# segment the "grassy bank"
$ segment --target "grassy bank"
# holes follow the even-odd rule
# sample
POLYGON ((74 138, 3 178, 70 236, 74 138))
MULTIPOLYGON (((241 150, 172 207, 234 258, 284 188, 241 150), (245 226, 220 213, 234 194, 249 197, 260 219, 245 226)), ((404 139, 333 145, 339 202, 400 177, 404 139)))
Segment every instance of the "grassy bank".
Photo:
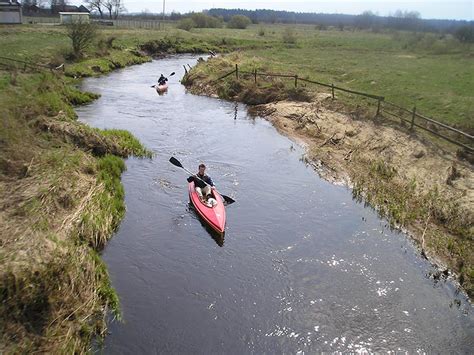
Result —
MULTIPOLYGON (((52 352, 57 353, 83 353, 90 349, 92 338, 103 335, 106 328, 105 316, 109 310, 118 318, 120 314, 118 298, 110 284, 107 270, 98 253, 109 239, 125 213, 124 193, 120 178, 125 166, 122 158, 132 155, 147 157, 152 155, 129 132, 118 130, 102 130, 91 128, 77 121, 73 105, 86 104, 99 96, 75 89, 76 80, 47 70, 21 70, 11 65, 0 67, 0 114, 2 118, 0 130, 0 270, 0 353, 52 352)), ((44 64, 55 62, 57 46, 64 34, 56 36, 49 32, 36 34, 30 29, 13 35, 8 27, 5 36, 0 36, 1 55, 31 60, 44 64)), ((67 67, 80 77, 95 74, 150 59, 140 54, 111 47, 107 53, 91 54, 81 63, 68 62, 67 67), (87 71, 99 63, 117 63, 102 70, 87 71)))

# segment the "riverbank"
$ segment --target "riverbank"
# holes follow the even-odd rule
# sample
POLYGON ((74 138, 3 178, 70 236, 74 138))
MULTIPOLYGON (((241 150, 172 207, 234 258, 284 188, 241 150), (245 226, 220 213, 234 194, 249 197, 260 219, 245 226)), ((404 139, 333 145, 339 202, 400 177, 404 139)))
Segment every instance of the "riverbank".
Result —
MULTIPOLYGON (((94 129, 77 121, 74 105, 85 104, 97 99, 99 95, 79 91, 75 86, 79 82, 58 72, 39 70, 18 71, 14 66, 0 69, 0 114, 2 118, 0 133, 0 221, 1 238, 0 311, 1 325, 0 352, 56 352, 81 353, 89 351, 93 338, 103 336, 106 328, 105 317, 109 311, 120 318, 118 297, 111 286, 107 270, 99 254, 125 214, 124 193, 120 178, 125 166, 122 158, 130 156, 151 157, 151 152, 145 148, 127 131, 94 129)), ((112 49, 101 57, 90 57, 78 63, 70 62, 66 63, 66 75, 77 77, 102 74, 117 68, 151 60, 147 56, 128 50, 112 49)))
MULTIPOLYGON (((472 233, 474 229, 474 172, 470 162, 458 159, 455 154, 442 150, 432 143, 415 134, 372 119, 369 112, 362 107, 355 108, 337 100, 333 101, 330 94, 302 89, 290 89, 280 80, 262 81, 257 85, 251 80, 236 80, 232 77, 222 81, 213 80, 240 57, 236 55, 231 58, 223 57, 212 59, 195 67, 182 81, 192 93, 240 101, 250 104, 249 112, 268 119, 283 133, 304 144, 307 149, 307 161, 325 178, 334 182, 341 182, 352 187, 354 197, 368 203, 389 219, 393 226, 407 229, 419 246, 423 256, 427 257, 443 271, 447 268, 455 272, 459 282, 472 299, 474 292, 474 262, 472 233)), ((440 278, 449 274, 441 272, 431 277, 440 278)), ((254 62, 260 62, 258 58, 254 58, 254 62)))

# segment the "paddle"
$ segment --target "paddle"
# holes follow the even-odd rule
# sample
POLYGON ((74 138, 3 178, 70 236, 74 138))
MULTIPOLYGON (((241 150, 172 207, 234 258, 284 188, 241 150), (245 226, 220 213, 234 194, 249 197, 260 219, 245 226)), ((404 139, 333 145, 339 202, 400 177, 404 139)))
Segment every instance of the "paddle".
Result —
MULTIPOLYGON (((172 164, 180 168, 181 168, 187 172, 191 175, 197 178, 203 182, 207 185, 210 185, 196 175, 192 173, 183 166, 176 158, 172 157, 169 160, 171 164, 172 164)), ((234 200, 228 196, 221 194, 221 195, 225 201, 228 205, 233 203, 236 201, 234 200)))
MULTIPOLYGON (((176 72, 173 72, 168 76, 170 77, 176 74, 174 73, 176 72)), ((157 86, 155 85, 150 86, 153 88, 154 88, 157 86)))

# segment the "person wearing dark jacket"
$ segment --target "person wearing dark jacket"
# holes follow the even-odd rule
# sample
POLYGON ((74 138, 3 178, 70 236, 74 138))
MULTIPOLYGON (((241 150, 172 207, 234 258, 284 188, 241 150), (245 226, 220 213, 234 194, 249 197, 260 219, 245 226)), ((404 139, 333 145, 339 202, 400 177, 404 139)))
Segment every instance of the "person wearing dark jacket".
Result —
POLYGON ((168 80, 167 78, 163 76, 163 74, 161 74, 161 75, 158 79, 158 84, 161 85, 165 85, 168 80))
POLYGON ((188 183, 194 181, 196 191, 202 202, 206 198, 211 194, 211 189, 215 189, 214 184, 210 176, 206 175, 205 172, 206 167, 204 164, 200 164, 198 168, 199 170, 197 174, 187 178, 188 183))

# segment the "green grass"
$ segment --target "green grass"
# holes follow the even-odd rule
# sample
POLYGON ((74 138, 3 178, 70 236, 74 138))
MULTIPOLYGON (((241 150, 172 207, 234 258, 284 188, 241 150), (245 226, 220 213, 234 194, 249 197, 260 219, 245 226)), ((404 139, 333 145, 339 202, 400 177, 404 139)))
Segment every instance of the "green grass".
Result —
POLYGON ((131 133, 125 130, 113 129, 107 129, 103 130, 98 130, 100 133, 102 135, 110 138, 120 146, 123 150, 127 152, 127 155, 133 155, 139 157, 146 157, 151 158, 153 154, 140 143, 138 139, 134 137, 131 133))
POLYGON ((113 50, 105 57, 95 57, 70 64, 67 64, 65 68, 65 75, 72 77, 82 77, 95 76, 111 72, 113 70, 135 64, 140 64, 151 60, 150 57, 137 55, 131 51, 121 50, 113 50))
MULTIPOLYGON (((117 50, 143 47, 149 40, 168 43, 166 51, 172 53, 194 52, 205 53, 210 49, 225 52, 240 50, 243 55, 240 64, 252 70, 256 67, 271 71, 290 73, 356 90, 385 96, 387 100, 411 109, 415 104, 420 113, 444 122, 470 131, 474 130, 474 62, 473 58, 474 46, 460 43, 449 35, 443 35, 389 31, 380 33, 356 31, 320 31, 309 25, 277 25, 262 24, 250 26, 242 31, 227 28, 180 30, 167 25, 166 31, 138 29, 116 29, 104 28, 99 31, 101 38, 116 37, 111 55, 114 60, 93 58, 98 50, 97 45, 90 49, 84 61, 66 67, 67 74, 80 76, 97 74, 92 67, 101 73, 110 71, 116 66, 126 65, 128 53, 117 50), (292 28, 295 43, 284 43, 284 36, 288 28, 292 28)), ((19 28, 0 27, 0 54, 21 58, 29 58, 46 63, 70 51, 69 41, 62 26, 49 27, 32 25, 19 28)), ((0 79, 0 86, 9 78, 0 79)), ((360 98, 351 99, 356 103, 360 98)))
MULTIPOLYGON (((0 348, 9 353, 31 353, 37 351, 56 353, 83 353, 89 349, 93 337, 104 335, 106 309, 110 309, 120 318, 119 300, 110 283, 106 268, 97 253, 111 236, 125 212, 124 191, 119 177, 126 166, 121 158, 108 154, 111 150, 122 158, 131 155, 152 156, 129 132, 118 130, 102 131, 77 122, 73 106, 86 103, 96 99, 99 95, 76 90, 77 80, 45 71, 6 70, 3 66, 0 70, 0 169, 0 199, 5 208, 1 210, 0 227, 2 238, 0 286, 0 348)), ((48 52, 35 52, 38 47, 30 46, 31 37, 37 40, 49 40, 38 35, 30 28, 22 28, 6 36, 17 36, 15 40, 6 40, 0 27, 0 55, 34 58, 43 63, 55 59, 54 48, 46 45, 48 52), (24 46, 21 51, 6 53, 16 46, 24 46), (5 48, 1 42, 8 42, 5 48)), ((105 59, 113 63, 114 68, 130 64, 129 59, 141 56, 115 50, 105 59)))
MULTIPOLYGON (((265 36, 258 36, 259 27, 251 27, 236 34, 231 40, 240 43, 244 48, 239 63, 243 70, 253 71, 255 68, 272 72, 297 74, 301 77, 334 84, 351 89, 384 96, 387 100, 411 109, 415 104, 420 113, 433 117, 443 122, 469 130, 474 129, 474 95, 474 63, 472 55, 473 46, 465 45, 448 36, 442 39, 431 34, 354 32, 346 31, 317 31, 311 26, 296 26, 293 31, 297 44, 288 45, 283 42, 285 26, 279 26, 265 26, 265 36)), ((198 31, 200 35, 227 37, 232 35, 228 29, 206 29, 198 31)), ((231 64, 228 68, 221 68, 223 72, 233 69, 231 64)), ((290 78, 287 85, 293 84, 290 78)), ((361 99, 354 97, 354 102, 361 99)))
POLYGON ((80 239, 86 242, 96 250, 101 250, 125 214, 124 189, 120 179, 122 173, 125 169, 125 165, 122 159, 112 155, 106 155, 98 159, 96 167, 98 182, 104 186, 98 193, 94 194, 87 210, 82 216, 78 229, 80 239))

